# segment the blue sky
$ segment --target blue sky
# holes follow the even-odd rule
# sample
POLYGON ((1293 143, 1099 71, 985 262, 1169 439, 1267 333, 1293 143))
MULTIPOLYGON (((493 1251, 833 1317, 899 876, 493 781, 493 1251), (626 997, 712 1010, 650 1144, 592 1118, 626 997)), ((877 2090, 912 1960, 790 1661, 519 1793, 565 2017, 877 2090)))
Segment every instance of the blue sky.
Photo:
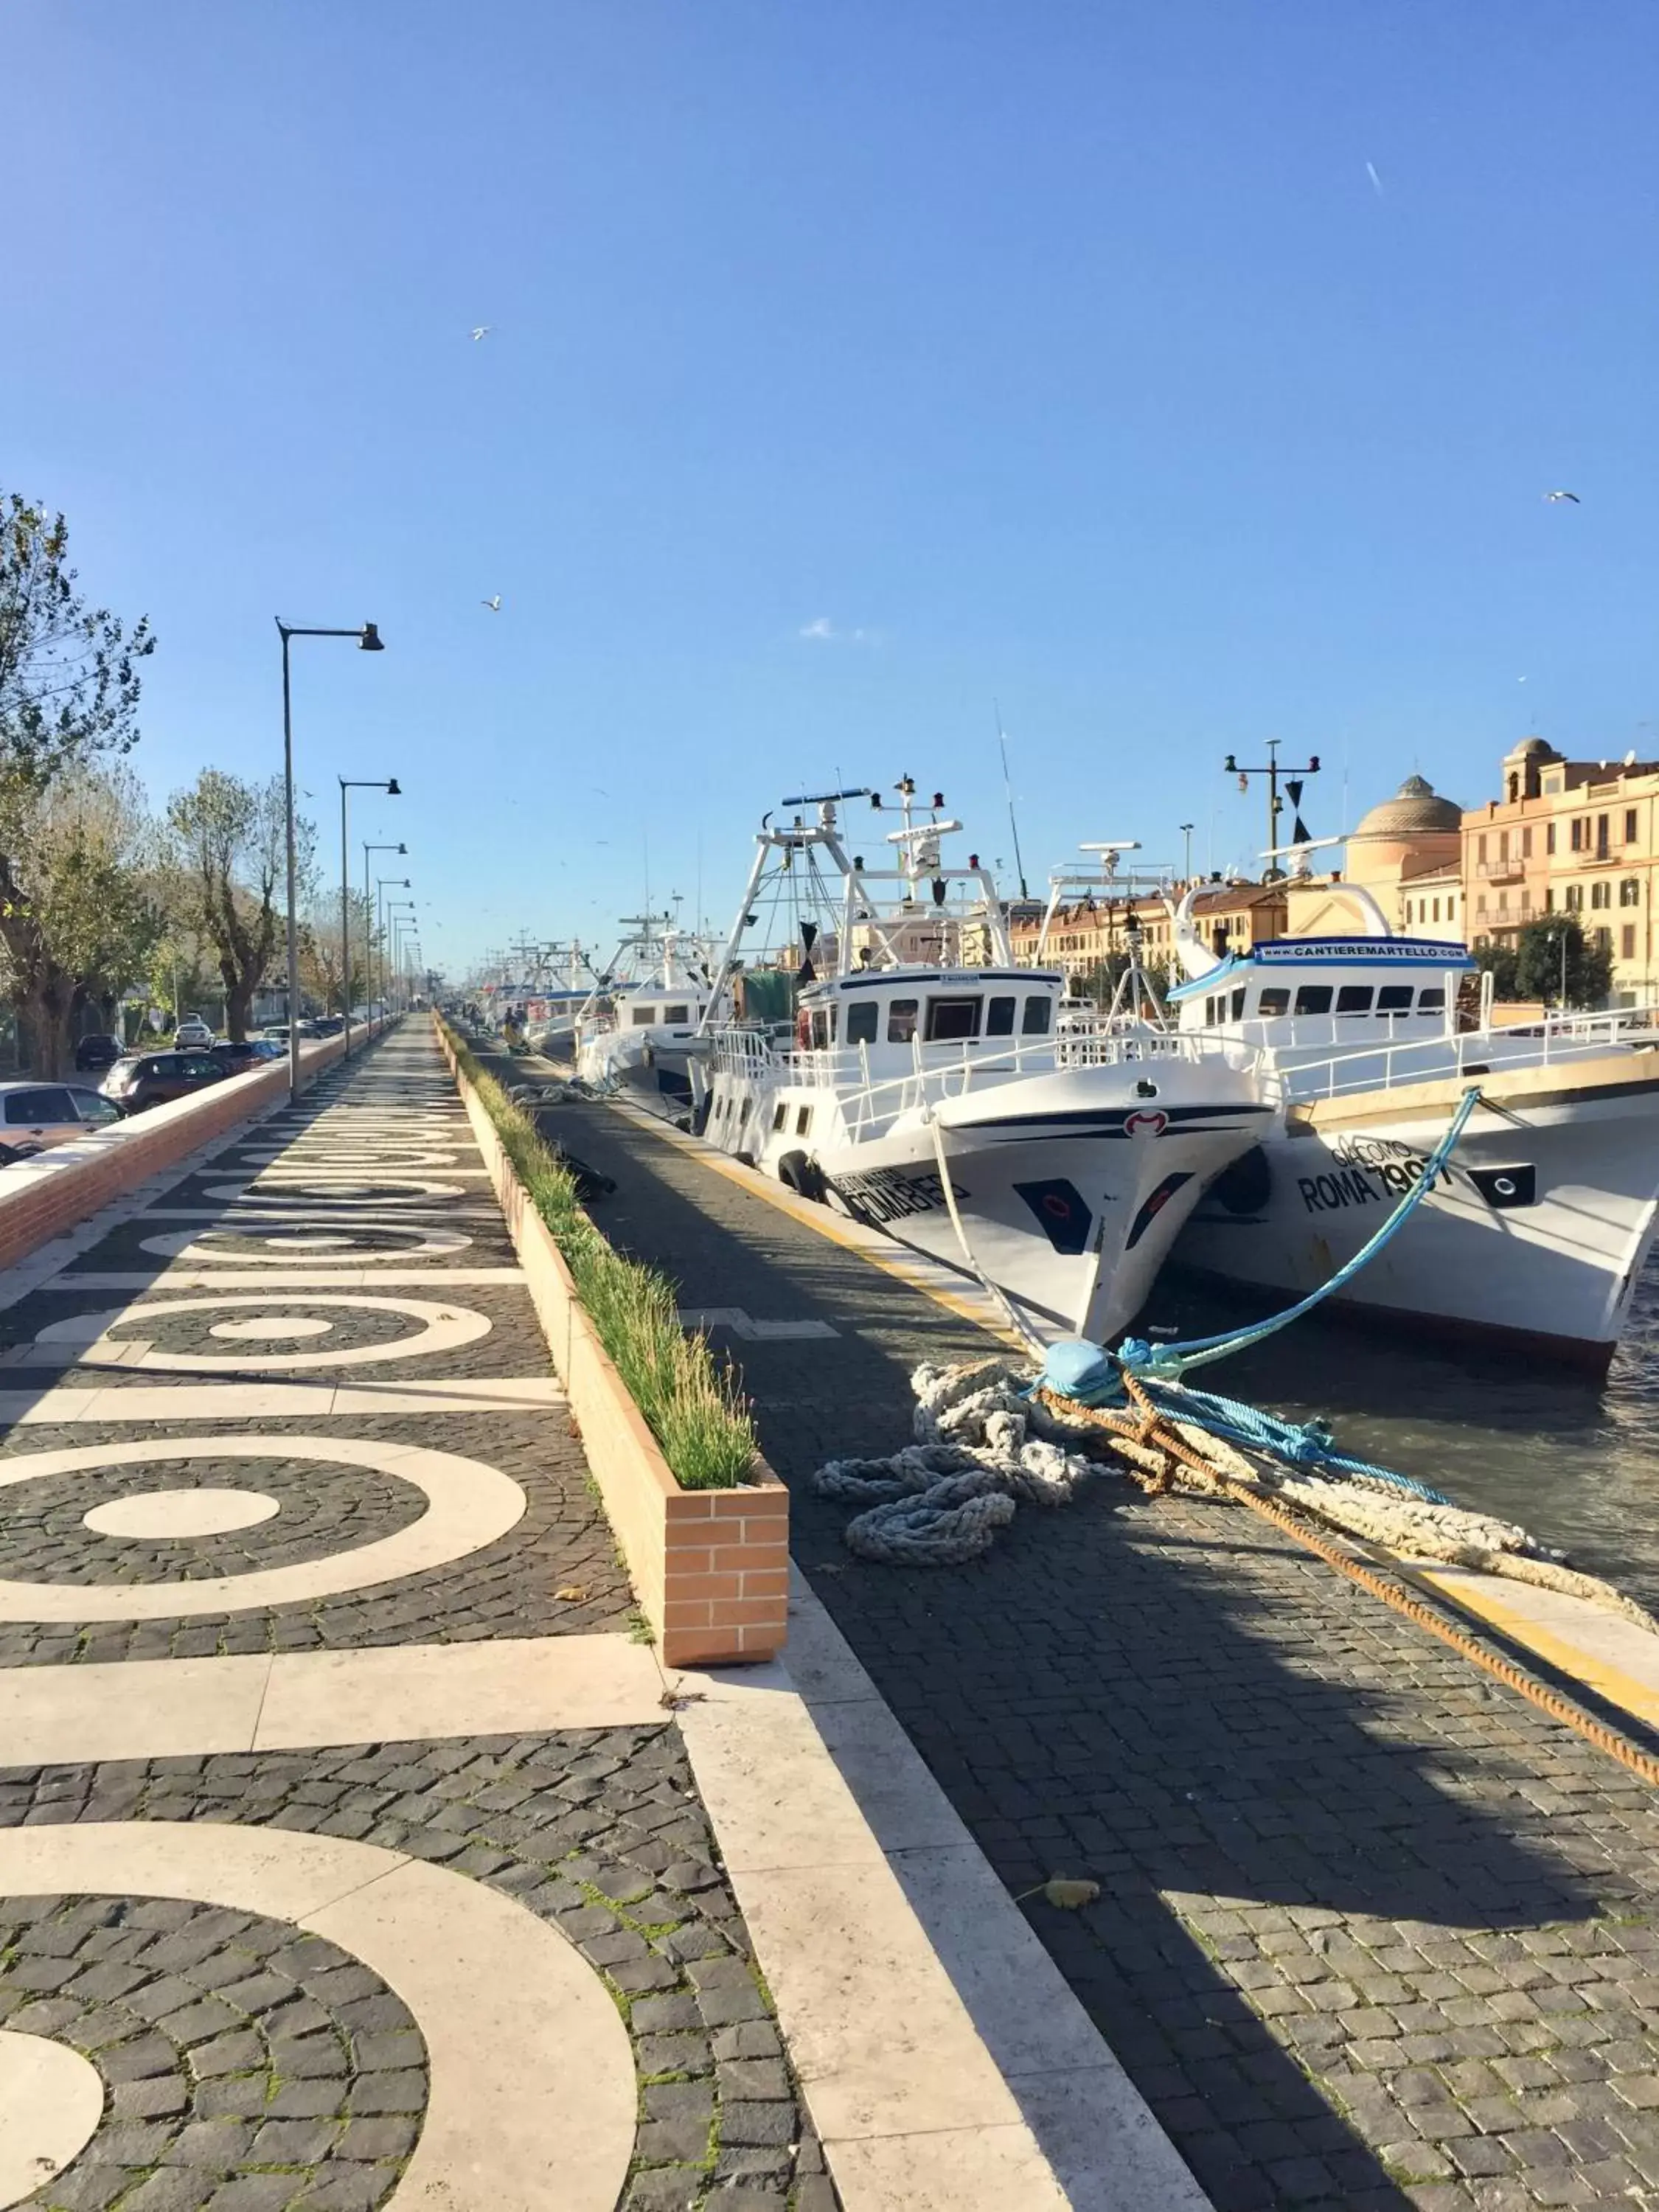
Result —
POLYGON ((498 0, 486 9, 427 0, 12 0, 0 29, 12 192, 0 389, 0 481, 67 509, 83 579, 100 600, 156 623, 137 766, 159 798, 208 760, 252 774, 280 764, 274 617, 383 627, 386 654, 298 647, 298 755, 332 850, 336 773, 399 775, 407 798, 359 805, 359 833, 407 839, 429 955, 453 971, 520 930, 603 937, 651 884, 727 918, 758 813, 805 781, 942 786, 984 854, 1008 857, 992 698, 1008 727, 1033 879, 1085 837, 1140 836, 1152 860, 1179 858, 1181 820, 1218 866, 1255 854, 1261 812, 1218 769, 1274 735, 1328 763, 1303 809, 1316 832, 1351 818, 1416 768, 1467 805, 1494 792, 1496 758, 1530 727, 1581 755, 1657 755, 1659 179, 1651 133, 1659 16, 1650 0, 498 0))

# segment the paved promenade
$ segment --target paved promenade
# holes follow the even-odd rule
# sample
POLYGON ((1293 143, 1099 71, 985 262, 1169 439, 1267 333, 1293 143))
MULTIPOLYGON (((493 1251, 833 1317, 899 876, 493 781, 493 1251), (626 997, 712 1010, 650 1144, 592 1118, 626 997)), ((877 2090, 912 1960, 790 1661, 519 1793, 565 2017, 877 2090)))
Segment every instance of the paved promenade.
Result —
POLYGON ((409 1025, 301 1105, 246 1131, 0 1310, 0 2204, 118 2212, 368 2212, 382 2204, 449 2212, 829 2212, 837 2202, 692 1769, 673 1693, 636 1631, 631 1597, 470 1133, 428 1031, 409 1025))
POLYGON ((1659 2205, 1659 1828, 1652 1792, 1608 1759, 1240 1510, 1183 1499, 1152 1502, 1104 1477, 1068 1512, 1023 1511, 986 1560, 961 1571, 906 1573, 855 1562, 805 1480, 826 1457, 890 1451, 908 1434, 909 1368, 999 1348, 973 1323, 776 1209, 728 1164, 718 1171, 692 1143, 602 1105, 554 1108, 544 1126, 619 1187, 595 1209, 608 1234, 678 1278, 685 1307, 714 1314, 744 1367, 769 1461, 792 1486, 795 1553, 812 1587, 1220 2212, 1291 2206, 1328 2212, 1528 2212, 1536 2205, 1659 2205), (1025 1894, 1057 1871, 1099 1881, 1100 1900, 1074 1914, 1025 1894))

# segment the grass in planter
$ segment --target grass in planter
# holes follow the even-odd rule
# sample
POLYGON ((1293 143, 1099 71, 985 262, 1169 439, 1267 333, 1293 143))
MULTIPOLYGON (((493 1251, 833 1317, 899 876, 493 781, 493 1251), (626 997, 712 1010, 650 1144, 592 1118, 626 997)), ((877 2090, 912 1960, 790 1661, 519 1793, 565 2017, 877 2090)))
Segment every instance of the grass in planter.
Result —
POLYGON ((679 1483, 687 1489, 737 1486, 753 1469, 758 1447, 750 1412, 730 1368, 716 1369, 705 1336, 690 1334, 678 1323, 675 1288, 663 1274, 616 1253, 580 1206, 573 1179, 537 1132, 532 1119, 479 1063, 461 1037, 446 1024, 447 1038, 492 1121, 512 1163, 571 1271, 582 1306, 679 1483))

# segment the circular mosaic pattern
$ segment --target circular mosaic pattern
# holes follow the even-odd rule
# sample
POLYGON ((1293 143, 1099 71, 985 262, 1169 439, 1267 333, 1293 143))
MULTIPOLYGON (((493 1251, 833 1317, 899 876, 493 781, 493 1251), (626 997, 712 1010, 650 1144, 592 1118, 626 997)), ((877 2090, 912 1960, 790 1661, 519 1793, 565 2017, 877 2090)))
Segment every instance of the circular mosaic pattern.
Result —
POLYGON ((75 1357, 80 1364, 140 1370, 208 1371, 332 1367, 426 1356, 475 1342, 491 1331, 489 1317, 477 1312, 410 1297, 288 1290, 274 1285, 270 1290, 196 1296, 69 1316, 38 1331, 35 1344, 77 1347, 75 1357), (316 1320, 331 1334, 351 1334, 358 1340, 306 1351, 228 1352, 185 1348, 186 1341, 208 1334, 222 1337, 234 1324, 222 1322, 205 1331, 193 1322, 180 1334, 177 1317, 229 1308, 253 1309, 241 1331, 251 1337, 308 1334, 304 1325, 316 1320), (287 1311, 293 1307, 323 1308, 334 1318, 287 1311))
POLYGON ((111 2204, 155 2170, 177 2170, 180 2202, 197 2203, 237 2176, 291 2167, 294 2195, 340 2185, 339 2202, 370 2209, 386 2203, 416 2142, 429 2097, 428 2048, 411 2012, 386 1982, 343 1948, 279 1919, 185 1901, 124 1894, 1 1898, 0 2092, 33 2078, 34 2112, 57 2108, 80 2135, 52 2164, 64 2179, 42 2199, 40 2170, 19 2194, 5 2194, 0 2172, 0 2205, 31 2201, 111 2204))
POLYGON ((328 1334, 333 1325, 324 1316, 258 1316, 238 1321, 223 1321, 211 1325, 210 1332, 216 1339, 263 1341, 304 1339, 328 1334))
POLYGON ((318 1202, 349 1199, 369 1202, 375 1207, 399 1209, 424 1206, 434 1199, 458 1200, 471 1194, 459 1185, 399 1177, 372 1182, 333 1182, 314 1177, 297 1178, 263 1176, 254 1182, 216 1183, 206 1187, 202 1195, 216 1201, 235 1201, 252 1198, 263 1206, 278 1202, 305 1203, 314 1207, 318 1202))
POLYGON ((158 1256, 241 1266, 327 1264, 337 1261, 355 1265, 395 1262, 451 1255, 469 1248, 474 1240, 463 1231, 441 1229, 356 1224, 334 1230, 309 1224, 314 1218, 305 1215, 293 1226, 275 1224, 259 1228, 214 1228, 166 1233, 143 1238, 140 1249, 158 1256))
POLYGON ((457 1455, 386 1442, 321 1437, 214 1437, 128 1442, 0 1457, 0 1620, 19 1621, 151 1620, 274 1607, 370 1588, 453 1562, 495 1542, 522 1518, 528 1503, 520 1485, 492 1467, 457 1455), (150 1550, 88 1527, 88 1488, 96 1485, 95 1506, 188 1488, 199 1466, 216 1491, 235 1461, 257 1462, 246 1496, 278 1499, 280 1515, 262 1516, 269 1533, 252 1541, 234 1534, 173 1540, 167 1550, 150 1550))
POLYGON ((281 1502, 266 1495, 222 1487, 204 1486, 197 1489, 149 1490, 91 1509, 82 1516, 82 1526, 93 1532, 120 1539, 155 1541, 222 1534, 255 1526, 278 1515, 281 1502))
MULTIPOLYGON (((0 1832, 0 2008, 11 2027, 83 2048, 107 2083, 111 2115, 82 2158, 122 2169, 115 2189, 58 2187, 77 2206, 108 2206, 158 2167, 190 2166, 210 2178, 223 2203, 256 2208, 306 2201, 374 2211, 397 2187, 406 2205, 558 2203, 562 2212, 614 2212, 634 2144, 637 2091, 629 2036, 598 1974, 565 1936, 484 1883, 382 1849, 330 1836, 206 1820, 69 1821, 0 1832), (256 2172, 294 2182, 279 2196, 256 2172)), ((195 2206, 215 2190, 179 2198, 195 2206)))

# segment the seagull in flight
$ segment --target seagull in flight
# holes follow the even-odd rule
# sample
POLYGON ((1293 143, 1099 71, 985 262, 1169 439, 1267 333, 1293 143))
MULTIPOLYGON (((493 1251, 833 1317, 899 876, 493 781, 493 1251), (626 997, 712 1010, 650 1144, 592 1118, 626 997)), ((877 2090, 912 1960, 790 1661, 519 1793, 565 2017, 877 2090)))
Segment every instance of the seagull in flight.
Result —
POLYGON ((487 325, 473 326, 471 334, 473 343, 480 342, 491 333, 493 326, 487 325))
POLYGON ((1577 495, 1569 490, 1562 489, 1553 489, 1547 492, 1544 495, 1546 501, 1551 503, 1567 501, 1573 503, 1582 503, 1577 495))
POLYGON ((498 593, 490 598, 482 600, 481 604, 492 611, 500 611, 502 605, 501 595, 498 593))

